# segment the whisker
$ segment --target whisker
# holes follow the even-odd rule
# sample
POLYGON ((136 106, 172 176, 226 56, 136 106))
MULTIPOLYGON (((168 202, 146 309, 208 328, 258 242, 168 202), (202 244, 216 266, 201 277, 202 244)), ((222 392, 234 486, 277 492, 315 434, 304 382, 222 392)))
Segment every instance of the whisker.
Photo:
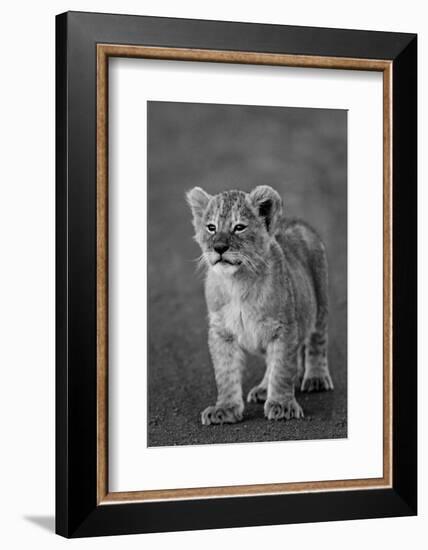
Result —
POLYGON ((246 255, 242 255, 242 260, 244 264, 251 272, 256 273, 256 269, 254 264, 252 260, 246 255))
POLYGON ((199 263, 203 258, 205 254, 206 253, 204 253, 200 254, 197 258, 195 258, 192 260, 190 260, 196 263, 199 263))
POLYGON ((204 251, 199 257, 194 260, 196 263, 196 271, 201 271, 207 266, 208 260, 206 253, 204 251))

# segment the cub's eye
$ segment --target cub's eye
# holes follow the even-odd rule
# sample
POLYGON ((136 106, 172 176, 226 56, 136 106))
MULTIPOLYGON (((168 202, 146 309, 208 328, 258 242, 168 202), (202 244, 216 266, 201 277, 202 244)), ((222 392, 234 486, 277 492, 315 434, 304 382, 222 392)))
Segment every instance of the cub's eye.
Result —
POLYGON ((207 224, 206 228, 209 233, 215 233, 216 229, 216 226, 213 224, 207 224))
POLYGON ((239 233, 244 231, 247 227, 246 225, 240 224, 236 224, 233 230, 234 233, 239 233))

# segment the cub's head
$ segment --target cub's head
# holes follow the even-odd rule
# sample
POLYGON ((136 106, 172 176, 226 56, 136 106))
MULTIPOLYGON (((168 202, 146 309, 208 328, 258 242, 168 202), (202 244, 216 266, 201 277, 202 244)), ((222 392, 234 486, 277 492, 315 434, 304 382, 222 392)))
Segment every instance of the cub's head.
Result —
POLYGON ((192 211, 195 234, 195 238, 202 250, 201 261, 216 272, 226 275, 234 275, 236 272, 258 274, 266 264, 265 257, 282 213, 282 202, 278 193, 269 186, 258 186, 250 193, 234 190, 225 192, 212 196, 199 187, 192 188, 186 196, 192 211))

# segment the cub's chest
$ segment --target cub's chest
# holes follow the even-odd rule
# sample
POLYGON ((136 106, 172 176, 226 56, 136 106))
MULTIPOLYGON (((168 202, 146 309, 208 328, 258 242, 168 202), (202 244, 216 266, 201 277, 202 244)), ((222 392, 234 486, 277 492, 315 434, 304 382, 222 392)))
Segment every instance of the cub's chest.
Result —
POLYGON ((240 346, 250 352, 255 353, 259 352, 263 346, 264 341, 262 315, 255 307, 237 298, 233 298, 223 306, 221 313, 222 321, 225 329, 229 332, 233 334, 240 346))

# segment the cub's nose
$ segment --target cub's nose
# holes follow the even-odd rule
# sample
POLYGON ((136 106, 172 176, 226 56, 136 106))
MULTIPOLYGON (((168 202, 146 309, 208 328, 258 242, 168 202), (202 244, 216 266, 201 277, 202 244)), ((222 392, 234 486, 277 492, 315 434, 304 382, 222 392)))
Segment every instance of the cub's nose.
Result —
POLYGON ((214 249, 217 253, 222 254, 228 250, 229 249, 229 245, 223 242, 216 242, 218 243, 214 244, 214 249))

